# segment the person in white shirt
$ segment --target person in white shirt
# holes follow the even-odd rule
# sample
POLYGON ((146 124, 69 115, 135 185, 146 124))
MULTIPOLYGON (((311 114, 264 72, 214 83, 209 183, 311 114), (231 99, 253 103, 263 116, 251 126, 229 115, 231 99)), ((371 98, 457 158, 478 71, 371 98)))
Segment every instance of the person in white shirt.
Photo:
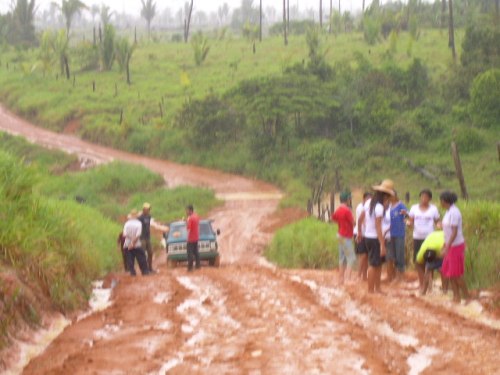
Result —
POLYGON ((124 238, 125 236, 124 249, 126 250, 128 270, 132 276, 136 276, 135 265, 135 260, 136 258, 143 276, 149 274, 149 270, 144 250, 142 248, 141 240, 142 228, 142 224, 138 219, 138 212, 133 209, 126 219, 128 219, 124 226, 123 232, 124 238))
POLYGON ((465 299, 469 298, 468 290, 463 278, 465 266, 465 241, 462 230, 462 216, 460 211, 455 204, 458 199, 456 194, 449 191, 445 191, 440 195, 441 207, 447 210, 442 222, 445 240, 445 244, 443 248, 443 258, 442 273, 444 277, 450 280, 453 292, 455 302, 460 303, 461 299, 460 293, 461 291, 465 299))
POLYGON ((363 223, 365 226, 365 231, 363 235, 358 237, 358 242, 364 239, 368 252, 368 293, 381 292, 381 274, 382 264, 386 255, 386 248, 384 235, 382 226, 382 222, 389 205, 390 197, 394 195, 394 183, 390 180, 384 180, 381 184, 373 187, 375 193, 373 197, 365 203, 363 212, 358 222, 358 228, 362 228, 363 223))
MULTIPOLYGON (((364 240, 356 243, 356 252, 358 259, 358 278, 367 281, 368 259, 368 252, 366 248, 365 242, 364 240)), ((372 192, 365 192, 363 196, 363 202, 359 203, 356 209, 356 215, 354 233, 355 239, 357 239, 358 235, 362 238, 364 233, 365 226, 363 225, 359 231, 358 226, 358 221, 364 210, 364 205, 366 201, 372 198, 372 192)))
POLYGON ((420 200, 419 204, 413 205, 409 211, 410 226, 413 226, 413 260, 418 274, 420 290, 423 286, 424 276, 424 267, 416 262, 416 257, 422 244, 428 235, 434 232, 436 224, 439 222, 440 218, 439 212, 436 206, 431 203, 432 197, 432 193, 429 189, 425 189, 420 192, 420 200))

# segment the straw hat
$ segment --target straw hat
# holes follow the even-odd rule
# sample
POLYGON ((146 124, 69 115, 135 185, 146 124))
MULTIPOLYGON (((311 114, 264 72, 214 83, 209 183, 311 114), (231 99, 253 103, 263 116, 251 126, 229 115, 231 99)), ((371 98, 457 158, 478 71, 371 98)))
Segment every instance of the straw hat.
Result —
POLYGON ((138 211, 136 209, 132 209, 130 213, 128 214, 127 219, 134 219, 138 217, 138 211))
POLYGON ((393 196, 395 195, 394 186, 394 185, 393 181, 389 179, 384 179, 380 185, 372 186, 372 188, 373 190, 383 192, 393 196))
POLYGON ((151 208, 151 204, 146 202, 146 203, 143 204, 143 209, 149 209, 151 208))

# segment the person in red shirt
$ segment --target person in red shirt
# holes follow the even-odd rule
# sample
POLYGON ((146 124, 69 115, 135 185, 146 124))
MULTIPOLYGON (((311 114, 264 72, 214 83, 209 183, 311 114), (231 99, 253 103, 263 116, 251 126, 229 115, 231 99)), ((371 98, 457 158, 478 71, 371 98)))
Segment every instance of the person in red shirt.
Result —
POLYGON ((188 232, 187 243, 188 267, 188 271, 193 271, 193 261, 195 261, 195 265, 196 269, 201 269, 199 251, 198 247, 199 237, 199 219, 198 215, 194 211, 193 205, 189 205, 186 209, 187 218, 187 234, 188 232))
POLYGON ((352 269, 356 260, 356 256, 354 250, 353 236, 354 224, 354 218, 350 208, 348 205, 351 200, 351 195, 347 191, 340 194, 340 206, 335 211, 332 216, 332 220, 338 224, 338 234, 337 232, 339 255, 340 281, 341 286, 345 280, 350 281, 352 273, 352 269))

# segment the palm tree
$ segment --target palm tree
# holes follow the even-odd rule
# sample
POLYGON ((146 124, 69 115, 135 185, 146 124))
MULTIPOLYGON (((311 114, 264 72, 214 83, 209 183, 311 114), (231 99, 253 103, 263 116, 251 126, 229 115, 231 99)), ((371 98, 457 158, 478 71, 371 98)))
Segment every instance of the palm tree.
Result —
POLYGON ((100 11, 100 20, 103 27, 107 26, 110 23, 111 19, 111 18, 114 14, 114 12, 112 11, 110 11, 110 7, 105 5, 102 5, 100 11))
POLYGON ((146 20, 147 24, 148 34, 148 38, 152 37, 151 36, 151 23, 153 19, 156 15, 156 3, 152 0, 141 0, 142 5, 141 16, 146 20))
POLYGON ((60 6, 58 6, 62 13, 64 18, 65 18, 66 30, 67 39, 69 39, 71 26, 74 16, 80 13, 83 9, 88 9, 86 5, 82 1, 78 0, 63 0, 60 6))
POLYGON ((192 1, 189 3, 185 3, 185 13, 187 16, 184 22, 184 39, 185 43, 187 43, 189 38, 189 34, 191 21, 192 14, 194 2, 194 0, 190 0, 192 1))
POLYGON ((135 49, 136 44, 131 44, 127 38, 119 38, 115 44, 115 50, 116 60, 122 72, 125 70, 127 83, 129 85, 131 84, 130 75, 130 71, 129 66, 132 55, 135 49))
POLYGON ((61 75, 65 74, 67 79, 70 79, 69 56, 68 57, 69 43, 64 30, 58 32, 54 32, 49 30, 42 34, 40 51, 40 55, 39 57, 43 65, 44 72, 49 71, 52 64, 57 62, 59 63, 61 75))
POLYGON ((35 34, 34 21, 36 9, 35 0, 17 0, 12 10, 11 19, 11 37, 13 42, 23 44, 32 45, 36 43, 36 38, 35 34))

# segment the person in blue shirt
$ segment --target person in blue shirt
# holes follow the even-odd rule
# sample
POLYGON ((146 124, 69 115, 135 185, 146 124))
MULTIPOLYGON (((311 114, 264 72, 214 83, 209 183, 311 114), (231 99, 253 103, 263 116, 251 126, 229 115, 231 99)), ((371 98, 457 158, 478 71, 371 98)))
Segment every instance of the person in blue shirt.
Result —
POLYGON ((407 208, 403 202, 398 197, 397 192, 392 198, 390 213, 390 241, 387 250, 387 267, 388 281, 401 280, 405 271, 405 267, 406 263, 405 258, 405 237, 406 227, 405 218, 407 214, 407 208))

